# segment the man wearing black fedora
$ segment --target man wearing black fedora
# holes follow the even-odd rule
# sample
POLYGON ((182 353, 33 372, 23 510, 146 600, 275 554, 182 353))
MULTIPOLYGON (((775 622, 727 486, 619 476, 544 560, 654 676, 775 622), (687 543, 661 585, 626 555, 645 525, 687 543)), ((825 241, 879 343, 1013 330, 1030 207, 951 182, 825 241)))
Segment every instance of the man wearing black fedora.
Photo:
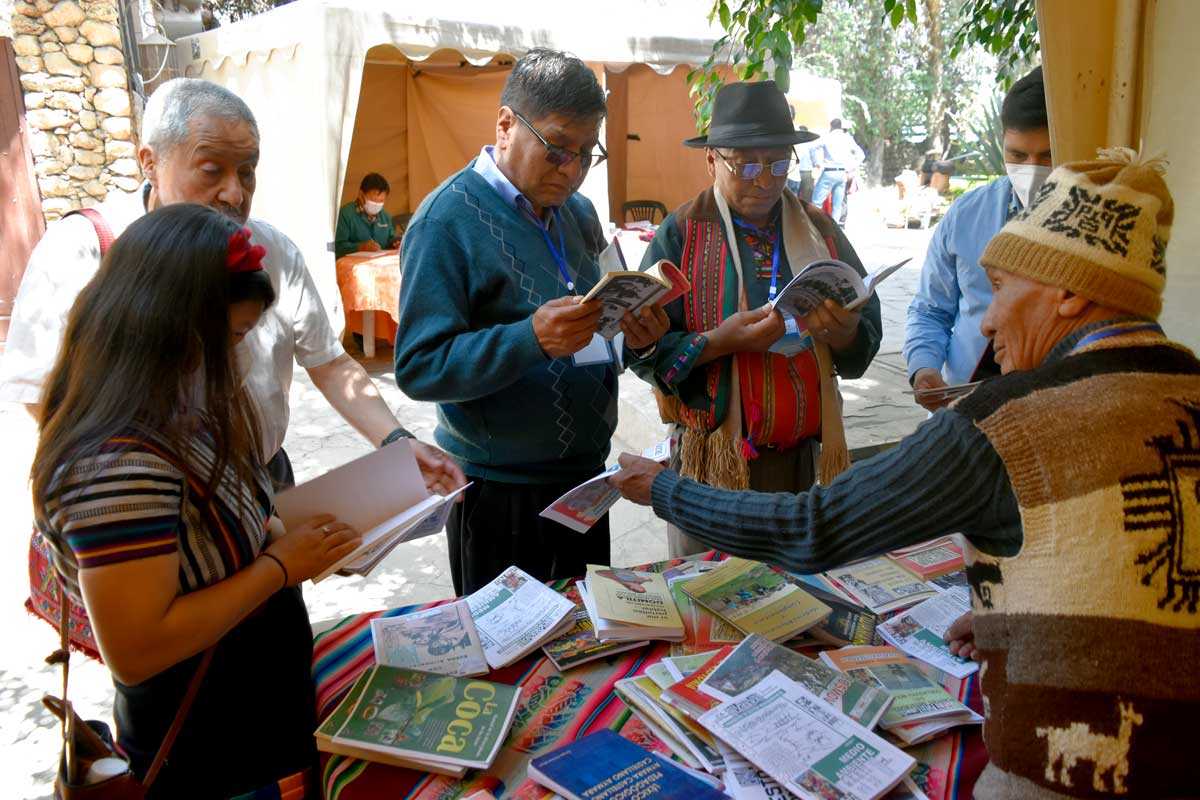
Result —
MULTIPOLYGON (((686 146, 704 148, 713 185, 669 215, 658 230, 643 260, 643 269, 664 258, 680 266, 693 285, 689 293, 664 307, 672 325, 653 351, 632 365, 635 372, 655 387, 660 414, 680 443, 672 466, 683 475, 717 487, 796 492, 815 483, 821 440, 833 455, 844 456, 845 441, 835 375, 861 377, 880 346, 882 328, 879 301, 873 296, 860 312, 848 312, 830 301, 803 320, 814 338, 814 347, 789 357, 767 351, 785 332, 784 319, 767 305, 800 269, 816 259, 837 258, 866 274, 851 244, 827 215, 786 189, 787 176, 795 163, 794 145, 817 139, 816 134, 796 130, 784 95, 772 81, 727 84, 717 92, 709 134, 686 141, 686 146)), ((705 549, 675 529, 668 530, 672 558, 705 549)))

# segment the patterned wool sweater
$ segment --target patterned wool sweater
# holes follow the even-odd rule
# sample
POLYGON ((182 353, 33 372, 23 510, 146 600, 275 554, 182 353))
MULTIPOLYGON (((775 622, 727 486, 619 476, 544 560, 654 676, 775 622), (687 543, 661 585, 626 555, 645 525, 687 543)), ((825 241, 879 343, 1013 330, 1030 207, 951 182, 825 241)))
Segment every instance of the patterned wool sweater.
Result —
POLYGON ((1024 541, 1012 558, 976 553, 968 571, 975 594, 975 637, 983 658, 982 683, 988 715, 985 733, 991 761, 975 790, 978 798, 1193 797, 1200 789, 1200 768, 1193 745, 1200 704, 1200 684, 1195 673, 1200 651, 1200 361, 1153 330, 1098 339, 1043 367, 990 381, 955 407, 984 433, 1004 463, 1020 508, 1024 541))

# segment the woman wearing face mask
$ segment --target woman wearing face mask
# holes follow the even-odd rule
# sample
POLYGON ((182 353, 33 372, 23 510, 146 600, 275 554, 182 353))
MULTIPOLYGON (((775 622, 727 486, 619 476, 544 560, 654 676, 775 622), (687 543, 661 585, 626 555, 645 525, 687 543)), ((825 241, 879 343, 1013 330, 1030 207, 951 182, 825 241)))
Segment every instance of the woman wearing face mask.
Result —
POLYGON ((986 245, 1008 220, 1028 207, 1051 170, 1050 140, 1041 66, 1014 84, 1001 107, 1006 175, 967 193, 955 201, 932 235, 917 291, 908 310, 904 355, 913 388, 931 392, 915 396, 918 403, 931 411, 946 405, 950 399, 935 392, 942 386, 966 383, 998 372, 979 325, 992 299, 992 289, 978 261, 986 245))
POLYGON ((355 251, 368 252, 399 247, 399 240, 392 219, 384 208, 390 189, 387 179, 377 173, 369 173, 363 178, 356 200, 343 206, 339 211, 335 237, 335 257, 340 258, 355 251))
POLYGON ((138 778, 148 782, 152 763, 161 764, 147 798, 227 798, 262 790, 269 796, 301 797, 316 765, 314 692, 311 678, 312 634, 299 586, 358 545, 359 534, 326 514, 286 531, 272 513, 271 481, 258 455, 259 420, 237 370, 235 347, 276 297, 248 231, 210 207, 178 203, 146 214, 118 238, 69 314, 62 348, 44 389, 39 443, 31 473, 37 524, 54 550, 54 564, 68 593, 83 600, 106 665, 114 678, 118 741, 138 778), (183 724, 168 751, 159 752, 178 714, 183 724), (199 689, 186 713, 179 712, 192 681, 199 689))

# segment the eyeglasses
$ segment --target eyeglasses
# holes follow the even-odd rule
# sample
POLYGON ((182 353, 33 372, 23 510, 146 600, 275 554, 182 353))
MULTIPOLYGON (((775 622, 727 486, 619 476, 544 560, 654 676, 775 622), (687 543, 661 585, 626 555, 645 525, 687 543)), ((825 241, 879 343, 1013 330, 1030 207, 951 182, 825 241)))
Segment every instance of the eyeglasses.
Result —
POLYGON ((745 163, 731 162, 725 155, 714 149, 713 151, 722 161, 731 173, 744 180, 754 180, 760 176, 765 166, 769 166, 770 174, 774 177, 782 177, 788 174, 794 164, 798 159, 794 150, 788 159, 779 160, 765 164, 761 162, 753 162, 745 163))
POLYGON ((514 110, 514 114, 539 140, 546 150, 546 161, 557 167, 563 166, 578 158, 580 162, 581 170, 586 171, 592 166, 600 164, 608 157, 604 147, 598 143, 599 153, 580 153, 549 143, 537 130, 534 126, 519 113, 514 110))

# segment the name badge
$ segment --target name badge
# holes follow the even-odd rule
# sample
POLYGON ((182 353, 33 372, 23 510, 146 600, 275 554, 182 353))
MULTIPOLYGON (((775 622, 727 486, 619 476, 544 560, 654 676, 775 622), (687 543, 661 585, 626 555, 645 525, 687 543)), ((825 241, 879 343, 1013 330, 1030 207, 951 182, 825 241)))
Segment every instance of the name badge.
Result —
POLYGON ((615 353, 611 342, 603 338, 599 333, 595 333, 587 346, 573 355, 572 359, 574 366, 579 367, 617 363, 615 353))

